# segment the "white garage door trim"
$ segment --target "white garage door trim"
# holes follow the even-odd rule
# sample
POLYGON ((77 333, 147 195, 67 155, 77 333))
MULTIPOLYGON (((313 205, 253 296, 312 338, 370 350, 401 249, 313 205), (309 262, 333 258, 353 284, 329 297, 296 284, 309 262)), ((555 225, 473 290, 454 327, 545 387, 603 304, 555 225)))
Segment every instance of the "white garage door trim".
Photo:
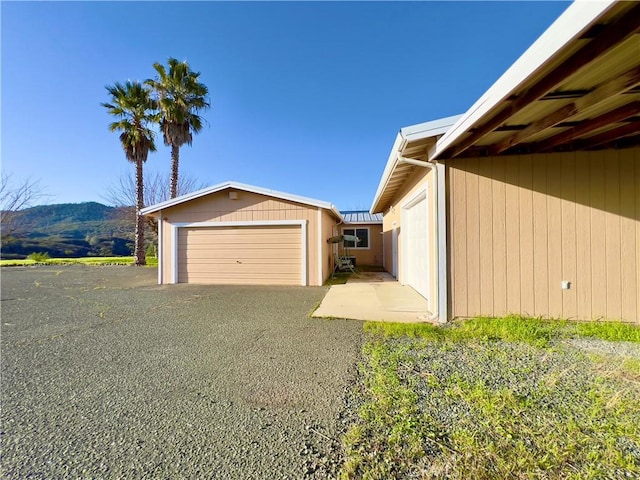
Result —
POLYGON ((430 257, 429 218, 429 206, 428 183, 422 189, 402 205, 402 219, 401 223, 402 235, 402 245, 403 249, 402 256, 402 272, 401 270, 402 283, 411 285, 414 289, 429 301, 429 293, 431 288, 430 273, 431 264, 430 257), (424 200, 425 214, 424 223, 426 244, 424 248, 425 257, 424 261, 425 273, 426 277, 422 279, 424 283, 420 284, 412 280, 409 270, 411 266, 415 266, 416 259, 410 257, 409 246, 411 230, 409 223, 410 209, 416 206, 424 200))
POLYGON ((244 221, 222 222, 206 222, 184 223, 176 223, 171 225, 172 229, 172 284, 178 284, 178 228, 184 228, 231 227, 245 227, 276 226, 286 226, 299 225, 301 228, 301 286, 307 286, 307 265, 308 261, 307 246, 307 220, 277 220, 273 221, 244 221))

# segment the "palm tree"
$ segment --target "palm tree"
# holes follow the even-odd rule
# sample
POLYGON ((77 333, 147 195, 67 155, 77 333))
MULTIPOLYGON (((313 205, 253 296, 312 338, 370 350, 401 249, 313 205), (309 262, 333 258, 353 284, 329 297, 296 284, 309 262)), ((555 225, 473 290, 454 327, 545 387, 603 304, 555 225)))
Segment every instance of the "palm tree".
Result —
POLYGON ((134 260, 135 265, 146 265, 144 242, 144 221, 139 211, 144 207, 143 163, 147 160, 148 153, 156 151, 154 140, 154 133, 148 126, 156 120, 156 102, 151 98, 150 91, 140 82, 127 81, 123 84, 117 82, 113 85, 105 87, 111 96, 111 103, 101 103, 117 120, 109 124, 109 131, 120 131, 120 139, 126 158, 136 165, 136 218, 134 260))
POLYGON ((161 63, 154 63, 153 67, 158 74, 155 80, 151 79, 144 82, 153 89, 157 97, 158 107, 160 111, 160 126, 163 136, 165 145, 171 146, 171 154, 172 162, 171 175, 170 198, 176 198, 177 192, 179 169, 179 155, 180 147, 185 144, 191 145, 193 136, 202 130, 202 119, 199 115, 200 112, 209 108, 207 87, 198 81, 200 73, 191 71, 189 65, 186 61, 182 62, 170 57, 168 61, 168 71, 161 63))

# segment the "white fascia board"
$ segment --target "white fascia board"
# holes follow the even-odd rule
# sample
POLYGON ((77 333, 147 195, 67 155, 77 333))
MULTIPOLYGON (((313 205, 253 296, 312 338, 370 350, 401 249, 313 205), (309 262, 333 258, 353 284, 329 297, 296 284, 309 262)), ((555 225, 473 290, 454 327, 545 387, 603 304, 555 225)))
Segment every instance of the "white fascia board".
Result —
POLYGON ((477 124, 501 102, 510 96, 514 90, 518 89, 552 58, 571 42, 575 40, 612 6, 618 0, 575 0, 557 19, 468 110, 436 143, 430 150, 428 155, 430 160, 435 160, 462 136, 477 124))
POLYGON ((385 190, 388 183, 394 172, 398 162, 398 155, 401 154, 407 143, 434 137, 445 134, 463 115, 456 115, 401 128, 393 145, 370 210, 371 214, 380 213, 379 206, 380 199, 385 190))
POLYGON ((463 116, 459 114, 456 115, 414 125, 402 128, 400 132, 407 140, 409 142, 420 140, 444 134, 463 116))
POLYGON ((383 221, 381 220, 379 221, 362 221, 352 222, 346 221, 341 224, 345 225, 382 225, 383 221))
POLYGON ((388 158, 383 174, 381 178, 370 209, 371 214, 379 213, 378 208, 378 204, 392 174, 398 162, 398 151, 404 140, 401 130, 397 135, 388 158))
POLYGON ((332 211, 338 219, 342 219, 341 214, 334 205, 328 202, 260 187, 255 186, 232 181, 227 181, 163 202, 142 209, 140 213, 144 215, 150 214, 168 208, 229 188, 245 191, 252 193, 273 197, 294 202, 322 208, 332 211))

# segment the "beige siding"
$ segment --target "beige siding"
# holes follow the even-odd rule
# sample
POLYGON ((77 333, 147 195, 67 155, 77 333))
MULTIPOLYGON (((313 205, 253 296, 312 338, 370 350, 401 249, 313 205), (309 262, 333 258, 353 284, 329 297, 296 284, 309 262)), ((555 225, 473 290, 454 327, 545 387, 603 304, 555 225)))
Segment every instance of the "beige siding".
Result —
POLYGON ((163 268, 163 283, 171 283, 173 272, 172 258, 173 246, 171 237, 172 233, 172 225, 179 223, 272 221, 305 221, 307 226, 307 243, 305 247, 307 256, 307 279, 308 285, 318 285, 318 256, 319 252, 318 243, 318 208, 275 198, 243 191, 237 191, 238 196, 236 200, 229 199, 228 189, 163 210, 162 240, 163 268))
POLYGON ((323 283, 332 275, 334 262, 333 257, 333 244, 328 243, 328 239, 337 234, 336 221, 335 217, 325 210, 322 210, 322 231, 320 241, 322 242, 323 268, 323 283))
POLYGON ((264 284, 297 285, 301 284, 301 226, 252 226, 250 227, 207 227, 179 228, 178 233, 178 282, 185 283, 228 284, 264 284))
POLYGON ((450 286, 452 314, 455 318, 485 315, 501 316, 511 313, 556 318, 596 319, 601 318, 640 322, 640 148, 633 149, 453 160, 447 165, 450 286), (560 288, 563 280, 572 282, 569 291, 560 288))
POLYGON ((378 224, 345 224, 340 225, 341 233, 346 229, 369 228, 369 247, 365 249, 360 249, 350 248, 348 253, 356 258, 356 265, 373 265, 382 266, 383 248, 382 225, 378 224))

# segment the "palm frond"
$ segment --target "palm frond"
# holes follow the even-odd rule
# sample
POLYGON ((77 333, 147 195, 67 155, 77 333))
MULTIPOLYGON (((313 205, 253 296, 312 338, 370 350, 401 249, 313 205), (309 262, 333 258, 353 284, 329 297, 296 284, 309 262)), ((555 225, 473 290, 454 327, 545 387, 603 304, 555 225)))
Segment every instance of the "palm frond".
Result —
POLYGON ((120 141, 127 159, 133 162, 142 162, 146 161, 149 151, 156 151, 155 140, 155 133, 149 127, 157 117, 157 105, 150 95, 150 90, 143 83, 128 81, 124 83, 117 82, 105 87, 111 97, 110 101, 101 104, 109 114, 118 119, 108 125, 109 131, 120 131, 120 141))
POLYGON ((152 64, 158 75, 155 80, 148 80, 144 83, 153 89, 159 112, 160 122, 165 144, 179 146, 192 143, 192 133, 198 133, 202 127, 202 121, 198 114, 210 107, 208 99, 208 87, 199 81, 200 72, 193 72, 186 61, 181 62, 171 56, 167 62, 168 69, 158 63, 152 64))

